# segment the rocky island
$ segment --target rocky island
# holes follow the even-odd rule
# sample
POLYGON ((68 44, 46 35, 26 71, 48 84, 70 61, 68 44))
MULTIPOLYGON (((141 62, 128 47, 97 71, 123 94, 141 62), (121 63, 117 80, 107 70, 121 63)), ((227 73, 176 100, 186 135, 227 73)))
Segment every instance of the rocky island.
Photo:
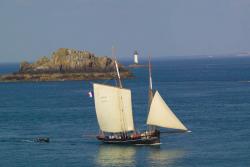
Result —
MULTIPOLYGON (((33 63, 23 62, 20 65, 19 71, 11 74, 0 75, 0 82, 5 82, 28 81, 53 81, 76 80, 87 80, 106 79, 110 79, 116 77, 115 68, 115 64, 114 60, 106 56, 97 57, 94 54, 87 51, 80 51, 73 49, 61 48, 54 52, 53 52, 50 58, 46 57, 43 57, 37 61, 33 63)), ((132 73, 123 66, 124 65, 119 64, 120 74, 122 78, 127 78, 132 77, 132 73)))

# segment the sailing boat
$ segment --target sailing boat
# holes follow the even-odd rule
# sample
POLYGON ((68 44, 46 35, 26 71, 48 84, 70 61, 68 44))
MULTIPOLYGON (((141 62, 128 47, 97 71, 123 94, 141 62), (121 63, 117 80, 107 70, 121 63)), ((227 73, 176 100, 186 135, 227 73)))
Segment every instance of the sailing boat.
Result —
POLYGON ((153 92, 152 84, 151 69, 151 64, 149 58, 149 92, 148 109, 149 111, 147 121, 148 129, 141 133, 137 132, 134 126, 131 94, 131 90, 122 87, 117 61, 115 59, 115 65, 116 71, 118 78, 118 86, 113 86, 96 83, 93 84, 94 93, 95 107, 97 118, 100 129, 100 133, 97 137, 97 139, 105 143, 122 144, 153 144, 160 143, 160 134, 159 127, 167 128, 176 129, 186 132, 187 129, 171 110, 165 102, 161 96, 158 91, 153 92))

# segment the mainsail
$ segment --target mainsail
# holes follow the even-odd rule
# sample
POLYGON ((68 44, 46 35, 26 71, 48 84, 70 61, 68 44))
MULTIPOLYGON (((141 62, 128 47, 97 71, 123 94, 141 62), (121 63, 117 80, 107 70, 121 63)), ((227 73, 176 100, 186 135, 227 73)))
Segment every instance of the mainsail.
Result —
POLYGON ((97 117, 99 125, 101 130, 105 132, 110 132, 114 133, 119 132, 133 131, 134 129, 131 98, 131 92, 129 89, 125 89, 106 85, 100 84, 96 84, 95 82, 94 86, 94 90, 95 104, 97 117))
POLYGON ((187 130, 187 129, 175 115, 168 106, 165 102, 160 95, 158 91, 156 91, 152 101, 151 104, 149 113, 147 121, 148 126, 149 125, 154 125, 162 127, 176 129, 183 130, 187 130))

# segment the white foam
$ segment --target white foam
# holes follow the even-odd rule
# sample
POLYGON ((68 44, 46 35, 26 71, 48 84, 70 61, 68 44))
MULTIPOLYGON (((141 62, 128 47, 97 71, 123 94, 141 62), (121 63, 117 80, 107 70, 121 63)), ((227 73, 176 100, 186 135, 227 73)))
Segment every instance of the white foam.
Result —
POLYGON ((26 142, 31 143, 35 141, 31 140, 21 140, 22 142, 26 142))
POLYGON ((142 145, 140 146, 147 145, 153 146, 156 145, 161 145, 163 143, 156 143, 152 144, 134 144, 137 145, 142 145))

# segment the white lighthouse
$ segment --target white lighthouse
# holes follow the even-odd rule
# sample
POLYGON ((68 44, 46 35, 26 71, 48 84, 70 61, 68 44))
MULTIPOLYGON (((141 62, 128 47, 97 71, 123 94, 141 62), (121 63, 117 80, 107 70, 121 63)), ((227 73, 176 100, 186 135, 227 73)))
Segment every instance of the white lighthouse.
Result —
POLYGON ((136 50, 134 53, 134 64, 138 64, 138 52, 136 50))

